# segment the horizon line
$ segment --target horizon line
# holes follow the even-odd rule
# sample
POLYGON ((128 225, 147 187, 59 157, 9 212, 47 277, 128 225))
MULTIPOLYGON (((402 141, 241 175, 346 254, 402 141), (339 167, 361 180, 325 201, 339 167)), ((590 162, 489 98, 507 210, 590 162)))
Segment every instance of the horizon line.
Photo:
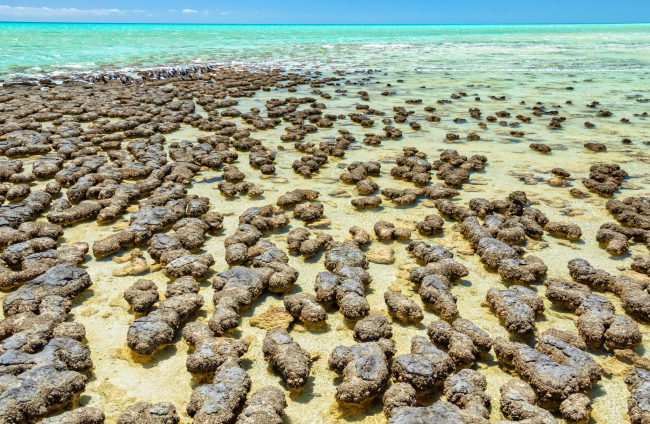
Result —
POLYGON ((164 22, 82 22, 60 21, 8 21, 0 20, 0 24, 67 24, 90 25, 200 25, 223 26, 258 26, 262 25, 275 26, 456 26, 464 25, 479 26, 502 25, 512 26, 525 25, 639 25, 650 24, 650 22, 568 22, 512 23, 408 23, 367 23, 363 24, 357 23, 260 23, 186 23, 164 22))

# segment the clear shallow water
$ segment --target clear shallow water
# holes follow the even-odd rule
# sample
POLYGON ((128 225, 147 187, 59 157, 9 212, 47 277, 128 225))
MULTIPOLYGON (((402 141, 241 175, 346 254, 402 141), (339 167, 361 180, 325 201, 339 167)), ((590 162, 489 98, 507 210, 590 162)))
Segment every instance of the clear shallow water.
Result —
POLYGON ((650 71, 650 24, 600 25, 388 25, 176 25, 0 23, 0 75, 9 78, 21 75, 41 75, 46 72, 91 71, 101 69, 121 69, 158 65, 185 65, 204 62, 238 65, 340 69, 374 69, 438 71, 625 71, 650 71))
MULTIPOLYGON (((217 263, 211 268, 215 274, 226 269, 224 239, 236 229, 238 216, 249 207, 272 204, 287 191, 308 186, 319 191, 330 225, 316 229, 341 240, 349 237, 348 228, 357 224, 371 233, 375 222, 383 219, 411 229, 427 215, 438 212, 425 198, 408 207, 396 207, 385 198, 383 206, 375 210, 356 212, 349 201, 358 195, 354 187, 338 181, 344 167, 356 160, 381 160, 383 173, 374 179, 380 187, 413 188, 413 184, 390 177, 390 170, 403 147, 414 146, 434 160, 444 149, 455 148, 463 155, 484 154, 490 159, 484 172, 474 173, 456 200, 465 205, 471 198, 502 199, 515 190, 525 190, 532 203, 554 221, 568 220, 579 225, 584 233, 580 242, 571 242, 545 234, 540 241, 529 240, 523 247, 549 265, 548 277, 568 278, 567 261, 578 256, 615 275, 629 269, 632 255, 649 252, 642 243, 634 243, 628 254, 614 259, 594 241, 601 223, 615 221, 605 210, 606 199, 594 194, 579 200, 568 195, 571 188, 585 189, 581 182, 593 163, 619 163, 631 176, 614 198, 650 195, 650 151, 641 141, 650 139, 648 119, 633 115, 648 111, 648 105, 627 97, 633 93, 644 93, 648 82, 637 75, 618 74, 618 80, 603 74, 585 81, 583 75, 509 73, 445 75, 399 72, 373 75, 363 86, 339 86, 348 93, 335 93, 335 86, 322 89, 333 96, 324 112, 338 115, 354 112, 357 104, 368 104, 392 117, 392 106, 403 106, 416 112, 410 119, 423 124, 418 132, 403 124, 396 124, 405 134, 400 140, 387 140, 377 147, 361 143, 365 132, 380 132, 381 123, 366 129, 345 119, 306 137, 305 143, 338 137, 337 129, 348 129, 357 139, 342 158, 333 158, 309 180, 295 175, 290 164, 304 154, 293 149, 293 143, 279 141, 288 124, 251 134, 272 150, 281 145, 276 162, 277 171, 273 178, 265 178, 247 166, 249 153, 240 151, 237 163, 249 181, 265 189, 263 197, 252 199, 242 195, 232 200, 224 198, 215 187, 222 171, 202 170, 195 177, 188 193, 210 197, 211 207, 226 215, 223 232, 208 237, 202 251, 212 253, 217 263), (482 130, 472 118, 466 123, 453 123, 453 117, 468 117, 467 109, 478 106, 486 116, 504 110, 529 117, 536 102, 563 105, 559 113, 567 118, 561 131, 548 130, 548 114, 516 128, 527 133, 523 138, 509 137, 510 127, 493 124, 482 130), (551 168, 560 166, 573 174, 567 186, 555 187, 546 184, 551 168), (613 118, 598 118, 586 104, 596 99, 615 114, 613 118), (585 140, 607 143, 608 152, 594 153, 583 148, 585 140), (555 149, 549 156, 528 149, 531 142, 545 142, 555 149), (436 107, 441 123, 425 122, 424 105, 436 107), (435 101, 464 90, 469 96, 441 106, 435 101), (460 133, 461 140, 452 144, 444 140, 446 132, 460 133), (379 95, 390 82, 397 94, 389 97, 379 95), (369 92, 370 102, 359 101, 358 89, 369 92), (464 137, 475 131, 482 139, 468 143, 464 137), (424 98, 422 105, 407 105, 406 99, 424 98), (594 130, 584 129, 585 119, 597 124, 594 130), (635 142, 629 146, 620 143, 620 138, 629 137, 635 142), (506 95, 506 101, 490 100, 490 95, 506 95), (621 117, 630 118, 631 124, 619 123, 621 117), (345 194, 329 194, 343 187, 345 194), (570 84, 576 87, 572 92, 563 89, 570 84)), ((124 265, 109 258, 90 259, 84 264, 95 285, 75 301, 70 320, 84 324, 95 367, 77 405, 100 407, 107 415, 107 423, 112 424, 126 407, 137 401, 174 403, 185 424, 193 422, 184 411, 196 382, 184 367, 191 350, 177 331, 174 341, 145 363, 134 357, 126 344, 126 334, 134 316, 123 298, 123 292, 139 278, 153 278, 162 293, 169 281, 160 270, 133 276, 114 276, 124 265)), ((307 388, 291 397, 282 377, 263 360, 261 345, 266 331, 251 325, 251 318, 282 304, 283 295, 265 293, 242 314, 242 323, 231 336, 252 341, 243 363, 253 382, 253 391, 269 384, 285 389, 288 402, 284 423, 386 423, 379 397, 366 413, 346 415, 336 407, 334 393, 341 380, 326 364, 333 347, 354 344, 352 327, 335 308, 328 312, 328 327, 316 332, 297 322, 290 327, 291 336, 315 357, 307 388)), ((446 246, 471 273, 452 287, 461 315, 487 330, 493 336, 510 337, 495 314, 483 303, 488 289, 508 287, 496 273, 488 271, 455 228, 455 222, 447 219, 443 234, 425 238, 414 231, 412 238, 446 246)), ((604 369, 603 379, 588 393, 594 404, 592 423, 629 423, 626 404, 629 395, 623 379, 629 367, 604 350, 588 351, 604 369)), ((382 293, 396 287, 424 308, 415 285, 408 281, 408 270, 417 263, 405 250, 406 242, 384 243, 374 240, 368 249, 387 245, 395 251, 395 263, 386 265, 370 263, 369 272, 374 280, 365 291, 373 313, 388 315, 382 293)), ((104 226, 90 220, 65 228, 65 242, 101 240, 128 224, 130 213, 104 226)), ((498 365, 493 353, 475 367, 488 378, 487 393, 492 397, 491 421, 502 419, 499 407, 499 387, 514 376, 498 365)), ((290 262, 301 274, 291 293, 312 292, 316 275, 324 269, 322 253, 308 260, 290 254, 290 262)), ((426 335, 426 325, 440 316, 425 308, 422 325, 403 325, 392 319, 397 356, 409 352, 412 337, 426 335)), ((551 327, 574 332, 576 315, 545 300, 546 313, 536 321, 538 333, 551 327)), ((240 98, 236 109, 263 108, 269 98, 313 96, 309 87, 299 86, 295 94, 283 89, 257 93, 254 98, 240 98)), ((202 282, 201 292, 206 302, 199 313, 188 320, 206 321, 214 314, 210 277, 202 282)), ((207 133, 183 124, 179 131, 166 135, 167 142, 196 139, 207 133)), ((294 218, 288 228, 265 236, 284 250, 289 229, 304 226, 294 218)), ((650 346, 650 325, 639 324, 644 340, 636 352, 647 356, 650 346)), ((604 294, 622 314, 620 299, 608 293, 604 294)), ((544 297, 545 287, 538 282, 531 287, 544 297)), ((126 257, 130 252, 126 249, 112 257, 126 257)), ((25 172, 31 171, 32 158, 26 161, 25 172)), ((350 76, 350 80, 361 81, 366 75, 350 76)), ((238 126, 246 126, 238 117, 234 119, 238 126)), ((439 390, 429 400, 441 398, 439 390)), ((144 253, 150 265, 155 263, 144 253)))
MULTIPOLYGON (((358 212, 349 205, 357 190, 337 180, 344 167, 355 160, 381 160, 382 174, 374 180, 382 187, 413 188, 412 184, 390 177, 390 168, 405 146, 415 146, 434 160, 443 149, 454 148, 464 155, 483 154, 490 159, 484 172, 474 173, 457 200, 464 204, 476 197, 499 200, 515 190, 526 190, 533 205, 554 221, 569 220, 583 228, 582 242, 571 242, 546 235, 538 242, 530 240, 523 246, 549 265, 548 277, 568 278, 567 261, 578 256, 615 275, 629 269, 632 255, 649 252, 645 246, 635 242, 627 255, 614 259, 594 241, 600 224, 614 220, 605 210, 606 199, 594 194, 579 200, 568 195, 571 188, 584 189, 581 182, 593 163, 619 163, 631 176, 615 197, 650 196, 649 147, 641 142, 650 139, 649 119, 634 115, 650 111, 649 103, 636 102, 635 95, 647 99, 650 70, 649 25, 561 26, 356 27, 86 25, 0 24, 1 74, 10 77, 19 64, 25 73, 37 63, 45 71, 91 70, 201 62, 214 62, 310 68, 385 69, 360 86, 327 87, 326 113, 347 114, 363 103, 391 115, 393 105, 417 111, 410 119, 423 124, 417 132, 405 124, 396 124, 404 133, 403 139, 386 141, 374 148, 361 143, 365 132, 382 132, 378 116, 374 128, 363 128, 344 119, 305 138, 306 143, 337 137, 337 129, 348 129, 357 140, 341 159, 333 158, 309 180, 295 175, 290 164, 304 155, 279 140, 288 124, 251 134, 269 148, 284 147, 278 154, 276 175, 271 180, 248 168, 248 153, 240 153, 237 163, 247 179, 266 190, 262 198, 226 200, 214 186, 222 171, 201 170, 188 192, 209 197, 213 208, 227 215, 224 232, 208 238, 202 249, 215 257, 214 274, 225 269, 223 240, 237 227, 237 217, 249 207, 275 203, 281 193, 308 185, 320 192, 329 226, 318 228, 339 240, 349 237, 347 228, 356 224, 371 232, 375 222, 383 219, 408 228, 436 210, 424 198, 411 207, 396 207, 385 198, 381 209, 358 212), (529 116, 538 100, 548 107, 561 104, 560 115, 568 118, 561 131, 548 130, 548 114, 514 129, 526 132, 525 138, 510 138, 510 128, 492 124, 482 130, 472 118, 466 123, 453 123, 453 117, 468 117, 467 109, 479 106, 485 117, 502 111, 529 116), (552 187, 545 182, 552 167, 565 167, 573 176, 566 187, 552 187), (615 116, 601 119, 585 105, 595 100, 615 116), (585 141, 601 141, 609 147, 606 153, 589 152, 582 146, 585 141), (527 148, 533 142, 548 143, 555 151, 543 156, 527 148), (435 106, 441 123, 425 122, 424 106, 435 106), (442 106, 435 102, 461 90, 469 95, 442 106), (459 133, 462 140, 453 144, 444 140, 447 132, 459 133), (480 141, 466 142, 469 131, 479 133, 480 141), (369 91, 370 102, 360 101, 358 90, 369 91), (380 96, 390 82, 396 96, 380 96), (407 105, 405 100, 423 98, 422 105, 407 105), (490 95, 506 95, 506 101, 490 100, 490 95), (630 146, 619 143, 624 136, 634 140, 630 146), (597 128, 589 130, 582 124, 589 119, 597 128), (335 87, 347 90, 346 95, 335 93, 335 87), (417 68, 443 72, 412 72, 417 68), (342 187, 346 194, 329 194, 342 187), (619 122, 625 116, 631 124, 619 122)), ((95 366, 78 404, 101 407, 111 424, 126 407, 136 401, 174 402, 184 424, 192 422, 184 410, 196 384, 184 366, 190 350, 177 332, 173 342, 147 363, 137 362, 126 345, 126 333, 134 317, 122 295, 137 278, 153 278, 162 292, 169 281, 159 270, 135 276, 115 276, 123 266, 110 257, 99 260, 91 258, 84 264, 95 285, 75 301, 70 320, 84 323, 95 366)), ((289 398, 284 423, 386 423, 379 398, 368 412, 344 417, 334 404, 334 392, 341 379, 327 367, 327 358, 335 346, 354 344, 351 327, 335 308, 328 312, 328 327, 318 333, 296 322, 289 330, 296 341, 314 355, 311 377, 304 391, 289 398)), ((426 238, 414 232, 412 238, 446 246, 471 273, 452 288, 462 315, 496 336, 509 337, 499 319, 483 303, 490 287, 507 287, 498 275, 487 270, 454 228, 455 222, 447 220, 443 234, 426 238)), ((627 423, 627 391, 623 379, 628 367, 603 350, 588 351, 604 369, 604 378, 588 393, 594 404, 593 423, 627 423)), ((374 240, 369 249, 384 245, 394 248, 395 264, 370 264, 373 281, 366 292, 373 313, 387 314, 383 292, 397 287, 423 307, 415 286, 408 281, 408 270, 416 264, 401 242, 384 243, 374 240)), ((234 337, 252 340, 243 364, 253 381, 253 391, 268 384, 287 389, 283 379, 262 359, 261 344, 265 331, 250 324, 250 318, 282 304, 282 295, 266 293, 248 308, 234 337)), ((127 214, 107 226, 88 221, 65 228, 65 242, 99 240, 123 228, 131 217, 127 214)), ((493 421, 502 418, 498 407, 499 387, 512 377, 491 355, 476 367, 487 376, 493 421)), ((316 274, 324 270, 322 253, 309 260, 291 254, 290 263, 301 275, 292 292, 312 293, 316 274)), ((420 327, 393 322, 397 356, 409 352, 412 336, 426 334, 425 326, 439 316, 428 309, 420 327)), ((574 331, 576 315, 545 302, 547 313, 537 321, 538 332, 551 328, 574 331)), ((263 108, 269 98, 313 96, 309 87, 299 86, 295 94, 283 89, 257 93, 254 98, 240 98, 236 109, 263 108)), ((213 314, 212 289, 207 278, 200 289, 206 304, 193 320, 206 321, 213 314)), ((193 140, 208 134, 184 124, 180 130, 166 136, 167 142, 193 140)), ((293 218, 289 228, 266 236, 284 250, 289 229, 304 225, 293 218)), ((636 352, 647 356, 650 346, 650 325, 639 324, 645 339, 636 352)), ((623 314, 619 298, 605 294, 623 314)), ((543 297, 546 288, 539 282, 532 287, 543 297)), ((26 161, 25 172, 31 171, 32 158, 26 161)), ((368 75, 347 76, 359 82, 368 75)), ((125 250, 113 256, 126 257, 130 252, 125 250)), ((237 126, 247 126, 237 117, 237 126)))

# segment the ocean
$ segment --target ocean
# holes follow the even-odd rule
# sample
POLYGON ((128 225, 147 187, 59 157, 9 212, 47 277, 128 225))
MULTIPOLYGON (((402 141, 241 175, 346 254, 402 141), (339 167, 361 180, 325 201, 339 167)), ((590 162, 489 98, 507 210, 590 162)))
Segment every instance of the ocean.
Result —
POLYGON ((54 23, 0 23, 0 75, 7 78, 48 73, 87 72, 101 70, 123 70, 152 66, 176 66, 207 63, 264 67, 338 69, 377 69, 399 71, 438 72, 643 72, 650 70, 650 24, 598 25, 267 25, 64 24, 54 23))

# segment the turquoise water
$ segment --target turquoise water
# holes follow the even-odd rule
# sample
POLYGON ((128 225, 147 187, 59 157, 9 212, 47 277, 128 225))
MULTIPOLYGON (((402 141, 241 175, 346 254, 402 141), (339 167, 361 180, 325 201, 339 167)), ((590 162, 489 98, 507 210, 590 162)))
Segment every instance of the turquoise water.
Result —
POLYGON ((403 71, 472 71, 476 72, 507 71, 573 71, 590 72, 603 71, 650 72, 650 24, 602 25, 400 25, 383 26, 319 25, 171 25, 0 23, 0 75, 4 78, 51 73, 83 72, 163 65, 184 65, 199 63, 332 69, 375 69, 403 71))

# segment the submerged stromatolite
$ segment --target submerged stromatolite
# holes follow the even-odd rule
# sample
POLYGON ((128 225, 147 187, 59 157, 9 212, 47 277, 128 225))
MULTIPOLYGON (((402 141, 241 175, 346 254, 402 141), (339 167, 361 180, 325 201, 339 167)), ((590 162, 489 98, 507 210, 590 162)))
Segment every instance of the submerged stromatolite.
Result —
POLYGON ((307 383, 310 371, 311 361, 310 354, 300 347, 284 329, 275 329, 268 332, 265 336, 262 349, 265 359, 272 365, 276 367, 285 378, 288 386, 292 389, 304 387, 307 383))
POLYGON ((469 320, 458 318, 451 325, 444 321, 433 321, 427 328, 427 332, 429 337, 433 343, 445 349, 456 365, 458 367, 472 366, 476 361, 483 359, 492 348, 493 340, 484 330, 476 326, 469 320))
POLYGON ((388 368, 388 359, 394 354, 392 340, 381 338, 374 342, 359 343, 349 347, 341 346, 334 349, 329 357, 328 366, 338 374, 343 374, 344 381, 337 388, 335 396, 338 402, 345 404, 360 405, 366 404, 380 394, 390 375, 388 368))
POLYGON ((336 302, 339 306, 341 313, 348 319, 358 319, 366 316, 370 308, 365 296, 365 286, 371 282, 371 277, 366 271, 368 264, 365 255, 356 245, 348 242, 348 244, 334 245, 325 254, 325 266, 330 272, 322 272, 318 274, 315 285, 316 299, 322 303, 329 304, 336 302))
POLYGON ((413 337, 411 345, 411 354, 402 355, 395 358, 392 365, 392 372, 393 378, 397 381, 407 383, 411 385, 420 393, 425 393, 433 391, 435 387, 441 384, 454 369, 454 363, 447 353, 436 348, 430 341, 423 337, 413 337))
POLYGON ((500 337, 495 340, 494 349, 497 357, 500 362, 514 368, 532 387, 539 397, 539 401, 542 406, 552 411, 558 410, 563 402, 572 394, 587 392, 601 377, 601 370, 597 363, 584 351, 566 342, 551 336, 547 335, 538 342, 535 350, 521 343, 509 343, 500 337))
MULTIPOLYGON (((509 390, 487 359, 496 317, 478 309, 489 289, 520 294, 512 309, 495 301, 506 321, 524 318, 540 342, 535 349, 562 366, 566 358, 552 338, 584 351, 608 369, 608 402, 594 401, 594 418, 613 421, 625 411, 626 389, 616 359, 645 368, 643 336, 648 315, 648 284, 645 275, 649 209, 643 176, 643 99, 630 95, 618 103, 634 105, 636 114, 604 111, 588 110, 552 95, 537 99, 511 93, 505 98, 481 82, 437 102, 423 109, 413 97, 414 84, 432 86, 430 75, 393 83, 390 72, 300 71, 195 67, 154 69, 126 74, 72 75, 59 78, 6 82, 0 91, 0 152, 10 159, 0 161, 0 285, 7 300, 28 301, 33 292, 19 288, 64 263, 83 267, 101 282, 77 300, 77 292, 55 289, 26 310, 10 311, 0 327, 3 349, 38 356, 52 340, 62 338, 95 344, 125 339, 126 327, 148 310, 176 325, 170 309, 182 314, 199 306, 196 302, 173 300, 190 292, 205 299, 214 294, 214 305, 190 315, 176 328, 160 324, 172 345, 146 366, 132 367, 147 358, 110 359, 130 353, 118 350, 92 357, 98 364, 81 404, 89 398, 101 404, 111 422, 133 402, 146 401, 140 421, 172 420, 156 403, 170 401, 185 408, 192 389, 198 390, 189 407, 197 423, 280 421, 284 408, 284 377, 259 363, 261 339, 270 327, 256 327, 262 319, 276 316, 313 360, 343 343, 340 353, 355 351, 354 343, 379 347, 350 356, 340 378, 322 382, 316 361, 304 391, 286 398, 288 420, 297 420, 305 410, 322 421, 338 419, 328 411, 332 398, 313 396, 327 387, 341 389, 342 412, 372 405, 376 412, 383 394, 386 413, 400 421, 428 419, 484 424, 486 401, 481 375, 464 369, 474 363, 488 380, 494 408, 502 389, 503 421, 555 421, 523 390, 509 390), (398 356, 407 353, 413 329, 396 320, 427 324, 433 346, 449 356, 455 371, 435 386, 447 402, 433 402, 404 380, 388 384, 381 362, 392 354, 384 339, 394 337, 398 356), (626 132, 623 144, 607 142, 607 150, 595 154, 576 141, 575 117, 599 124, 587 131, 626 132), (526 314, 520 285, 556 303, 537 324, 526 314), (122 250, 146 265, 147 276, 121 276, 114 261, 97 259, 122 250), (572 262, 571 282, 544 278, 548 269, 559 278, 556 258, 572 248, 591 263, 572 262), (225 363, 234 375, 248 368, 254 389, 274 385, 246 398, 246 382, 214 377, 225 363), (180 373, 173 386, 155 383, 160 370, 180 373), (138 384, 117 384, 111 376, 127 373, 137 370, 138 384), (532 143, 552 154, 542 156, 525 148, 532 143), (580 228, 580 244, 551 238, 550 234, 576 239, 580 228), (568 136, 550 142, 548 128, 568 136), (318 282, 313 292, 297 273, 318 282), (484 162, 490 150, 498 151, 499 161, 484 162), (216 276, 213 289, 200 278, 216 276), (573 333, 542 329, 574 327, 573 333), (598 199, 613 190, 617 199, 598 199), (342 398, 358 394, 358 404, 342 398), (576 313, 559 313, 564 304, 576 313), (107 384, 119 385, 119 397, 107 384), (86 241, 97 242, 89 254, 86 241), (126 312, 125 293, 133 313, 126 312), (338 338, 356 342, 333 343, 338 338)), ((593 391, 569 393, 554 416, 576 423, 587 420, 593 391)), ((85 419, 83 408, 61 414, 61 420, 85 419)), ((47 281, 71 288, 70 282, 49 274, 47 281)), ((632 398, 644 403, 641 389, 631 388, 632 398)), ((514 76, 524 90, 533 83, 514 76)), ((576 104, 586 92, 576 87, 576 104)), ((372 420, 373 412, 353 419, 372 420)))
POLYGON ((141 355, 151 355, 162 347, 170 343, 180 323, 203 306, 203 298, 198 293, 200 284, 192 277, 187 276, 176 280, 168 285, 166 292, 166 299, 160 302, 157 309, 142 317, 135 320, 129 327, 127 335, 127 344, 132 350, 141 355))
POLYGON ((546 296, 550 301, 575 311, 579 317, 575 324, 581 336, 589 346, 598 347, 604 344, 608 347, 618 349, 633 347, 641 342, 642 335, 637 325, 627 316, 616 314, 614 305, 604 297, 592 294, 588 286, 576 282, 559 279, 549 279, 544 283, 547 287, 546 296))

